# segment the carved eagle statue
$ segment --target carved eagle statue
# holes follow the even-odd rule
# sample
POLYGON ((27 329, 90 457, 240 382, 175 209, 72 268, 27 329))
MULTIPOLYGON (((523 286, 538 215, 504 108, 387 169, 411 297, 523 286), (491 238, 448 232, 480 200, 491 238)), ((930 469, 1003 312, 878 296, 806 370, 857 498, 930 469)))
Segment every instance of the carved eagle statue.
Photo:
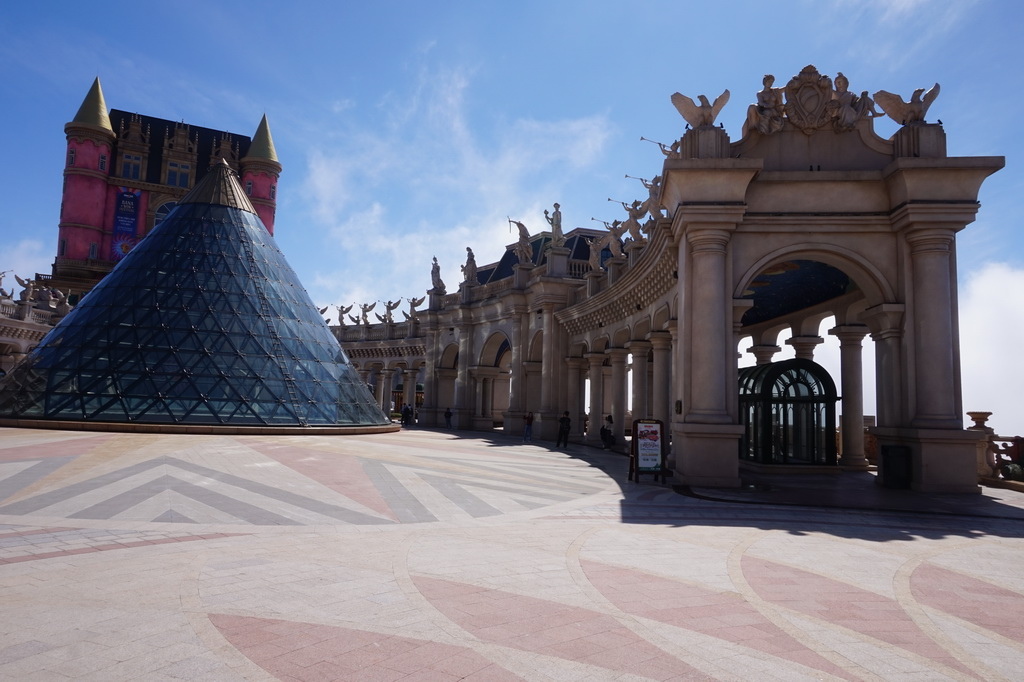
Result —
POLYGON ((692 99, 677 92, 670 96, 672 103, 683 117, 693 128, 713 126, 718 114, 728 101, 731 93, 726 89, 721 95, 717 97, 713 104, 709 102, 705 95, 699 95, 700 104, 695 103, 692 99))
POLYGON ((873 96, 874 100, 891 119, 902 125, 918 122, 924 122, 927 111, 932 103, 937 97, 941 87, 937 83, 926 92, 924 88, 915 89, 909 102, 904 102, 901 96, 882 90, 876 92, 873 96))

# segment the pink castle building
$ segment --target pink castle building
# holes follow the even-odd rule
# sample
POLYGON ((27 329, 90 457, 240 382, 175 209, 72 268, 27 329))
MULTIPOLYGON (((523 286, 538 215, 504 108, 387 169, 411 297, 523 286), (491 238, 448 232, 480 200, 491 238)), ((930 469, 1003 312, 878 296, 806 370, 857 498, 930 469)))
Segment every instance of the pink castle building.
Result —
POLYGON ((274 228, 278 179, 281 169, 265 115, 252 137, 116 110, 108 112, 98 77, 72 121, 66 124, 67 149, 57 251, 51 275, 36 275, 41 284, 67 292, 72 304, 101 280, 153 227, 168 215, 178 202, 222 158, 235 170, 257 213, 272 235, 274 228))

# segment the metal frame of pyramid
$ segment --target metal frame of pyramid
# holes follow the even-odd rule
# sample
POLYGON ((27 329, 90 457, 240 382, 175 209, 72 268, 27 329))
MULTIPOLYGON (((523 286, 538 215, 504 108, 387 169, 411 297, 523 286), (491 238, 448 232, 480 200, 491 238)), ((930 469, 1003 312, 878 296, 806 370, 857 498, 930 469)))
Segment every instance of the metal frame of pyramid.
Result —
POLYGON ((252 206, 230 167, 225 162, 215 168, 86 296, 0 384, 0 415, 2 419, 165 426, 171 425, 273 429, 280 427, 391 427, 391 423, 370 394, 252 206))

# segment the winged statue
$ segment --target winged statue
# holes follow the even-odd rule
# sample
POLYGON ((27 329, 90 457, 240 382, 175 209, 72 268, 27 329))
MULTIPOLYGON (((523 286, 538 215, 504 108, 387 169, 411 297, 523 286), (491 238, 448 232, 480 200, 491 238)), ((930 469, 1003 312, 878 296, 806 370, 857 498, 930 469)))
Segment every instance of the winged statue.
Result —
POLYGON ((354 304, 350 304, 350 305, 346 307, 342 306, 334 306, 337 308, 339 315, 339 323, 341 326, 345 326, 345 317, 353 308, 354 304))
POLYGON ((876 92, 873 96, 874 100, 891 119, 902 125, 918 122, 924 122, 926 114, 930 106, 939 94, 940 87, 938 83, 926 92, 924 88, 915 89, 912 94, 909 102, 905 102, 901 96, 882 90, 876 92))
POLYGON ((721 110, 729 100, 730 93, 727 88, 723 93, 716 98, 713 104, 709 102, 705 95, 699 95, 700 104, 695 103, 692 99, 677 92, 671 96, 672 103, 687 122, 694 128, 713 126, 716 119, 721 110))

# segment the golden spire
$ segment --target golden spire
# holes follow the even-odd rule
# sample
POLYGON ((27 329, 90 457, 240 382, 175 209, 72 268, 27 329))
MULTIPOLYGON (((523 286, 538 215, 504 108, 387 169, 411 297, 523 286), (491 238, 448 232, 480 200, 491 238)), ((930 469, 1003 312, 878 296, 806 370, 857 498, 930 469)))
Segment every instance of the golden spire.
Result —
POLYGON ((258 158, 272 161, 279 162, 269 128, 266 115, 264 114, 253 138, 247 154, 247 158, 258 158))
POLYGON ((74 124, 83 124, 96 127, 113 133, 100 83, 98 76, 94 82, 72 122, 74 124))

